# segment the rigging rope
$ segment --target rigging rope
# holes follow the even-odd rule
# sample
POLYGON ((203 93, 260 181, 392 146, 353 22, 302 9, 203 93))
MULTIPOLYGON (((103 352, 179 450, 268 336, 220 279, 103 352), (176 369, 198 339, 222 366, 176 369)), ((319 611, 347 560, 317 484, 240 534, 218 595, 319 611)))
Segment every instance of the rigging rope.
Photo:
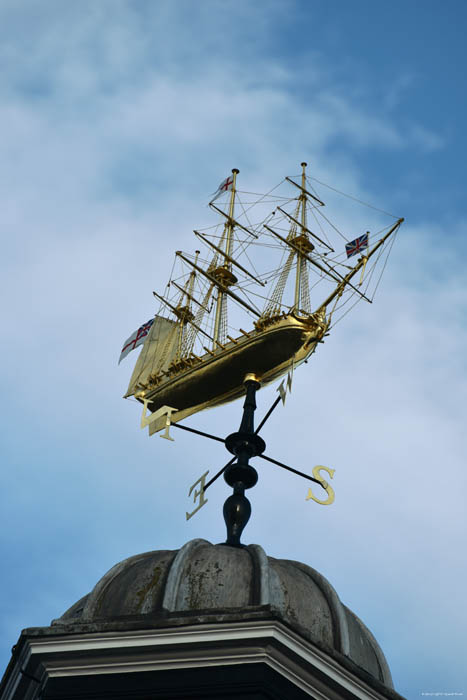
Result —
POLYGON ((400 218, 392 214, 367 203, 351 195, 345 193, 313 177, 308 178, 309 179, 315 181, 331 190, 356 202, 362 205, 396 219, 400 218))

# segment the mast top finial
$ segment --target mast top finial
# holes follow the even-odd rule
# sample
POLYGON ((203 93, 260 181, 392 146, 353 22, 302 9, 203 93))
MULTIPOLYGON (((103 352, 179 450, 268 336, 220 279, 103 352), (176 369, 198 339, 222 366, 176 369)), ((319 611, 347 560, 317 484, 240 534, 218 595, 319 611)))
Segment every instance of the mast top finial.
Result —
POLYGON ((301 165, 302 167, 306 167, 307 165, 307 163, 306 162, 302 162, 301 165))
POLYGON ((238 170, 240 169, 234 168, 232 169, 232 173, 239 174, 240 171, 238 170))

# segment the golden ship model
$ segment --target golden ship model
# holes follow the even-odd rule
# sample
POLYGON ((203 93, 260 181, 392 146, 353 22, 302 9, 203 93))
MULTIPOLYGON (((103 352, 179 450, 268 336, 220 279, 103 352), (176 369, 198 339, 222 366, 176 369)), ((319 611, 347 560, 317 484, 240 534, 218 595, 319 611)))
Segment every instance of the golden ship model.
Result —
MULTIPOLYGON (((133 397, 144 405, 142 423, 152 434, 201 410, 229 402, 243 395, 245 375, 254 375, 263 387, 286 374, 308 359, 336 322, 358 300, 370 301, 379 280, 376 268, 383 268, 393 240, 403 220, 399 219, 374 234, 346 235, 323 211, 325 204, 315 190, 315 180, 307 176, 306 163, 302 163, 302 172, 299 176, 285 178, 280 186, 291 189, 285 194, 276 194, 276 188, 267 195, 256 196, 254 203, 243 201, 243 196, 251 197, 252 193, 240 193, 237 188, 237 168, 222 182, 209 205, 221 221, 207 231, 193 231, 211 257, 203 257, 198 249, 193 256, 177 250, 174 269, 164 295, 152 292, 161 304, 158 313, 126 341, 120 359, 137 346, 143 344, 124 398, 133 397), (218 207, 215 203, 225 192, 228 201, 218 207), (332 240, 341 237, 340 253, 332 240), (352 266, 348 261, 355 255, 359 256, 352 266), (271 213, 271 202, 277 204, 271 213)), ((334 197, 337 190, 329 188, 334 197)))

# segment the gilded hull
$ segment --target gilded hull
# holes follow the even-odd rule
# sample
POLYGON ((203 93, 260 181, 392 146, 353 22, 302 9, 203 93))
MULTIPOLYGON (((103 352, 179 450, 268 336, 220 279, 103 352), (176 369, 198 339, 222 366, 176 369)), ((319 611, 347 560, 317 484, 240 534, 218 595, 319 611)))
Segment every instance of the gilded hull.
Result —
MULTIPOLYGON (((176 422, 198 411, 235 400, 244 394, 244 381, 246 373, 253 373, 259 378, 263 386, 275 380, 305 360, 313 351, 326 330, 325 321, 311 317, 302 318, 289 314, 269 323, 259 330, 255 329, 231 342, 223 349, 219 349, 213 354, 207 354, 197 360, 194 365, 163 377, 161 382, 154 388, 148 388, 143 395, 136 394, 136 398, 142 401, 142 396, 149 401, 148 406, 152 413, 164 406, 169 406, 178 410, 171 417, 171 422, 176 422)), ((150 435, 165 427, 165 416, 149 424, 150 435)))

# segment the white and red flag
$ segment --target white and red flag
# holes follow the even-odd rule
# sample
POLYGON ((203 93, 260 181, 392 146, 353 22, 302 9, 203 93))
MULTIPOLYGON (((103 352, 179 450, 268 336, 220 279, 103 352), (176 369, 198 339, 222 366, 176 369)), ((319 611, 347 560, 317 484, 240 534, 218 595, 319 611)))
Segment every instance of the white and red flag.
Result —
POLYGON ((118 364, 133 350, 140 345, 143 344, 145 339, 148 334, 151 327, 155 319, 151 319, 145 323, 126 340, 122 349, 118 364))
POLYGON ((234 183, 233 175, 229 175, 226 179, 222 181, 210 202, 211 204, 220 196, 225 192, 233 190, 233 181, 234 183))

